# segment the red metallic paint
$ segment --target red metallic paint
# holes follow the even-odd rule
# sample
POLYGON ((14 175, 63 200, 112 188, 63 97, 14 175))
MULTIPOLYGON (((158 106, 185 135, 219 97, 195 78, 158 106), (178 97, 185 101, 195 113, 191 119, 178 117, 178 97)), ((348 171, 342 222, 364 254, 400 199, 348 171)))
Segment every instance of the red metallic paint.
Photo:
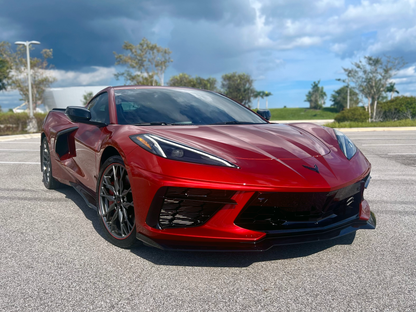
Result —
MULTIPOLYGON (((101 91, 109 94, 110 124, 106 127, 71 122, 62 111, 50 111, 42 130, 50 145, 53 176, 64 184, 76 183, 89 189, 90 193, 95 193, 102 155, 108 146, 117 150, 126 165, 133 192, 137 231, 153 240, 220 243, 225 242, 255 242, 264 238, 266 233, 240 228, 234 224, 234 220, 255 192, 327 192, 339 189, 361 180, 370 173, 371 165, 362 153, 358 150, 355 156, 348 160, 341 151, 333 130, 312 124, 276 124, 193 126, 144 126, 118 125, 114 96, 114 88, 109 87, 101 91), (219 211, 202 226, 187 228, 156 229, 145 224, 148 210, 157 191, 164 186, 230 190, 236 191, 233 199, 238 205, 228 205, 219 211), (143 133, 155 134, 199 149, 223 158, 234 164, 238 165, 241 169, 182 162, 163 158, 147 152, 132 141, 128 136, 143 133), (78 128, 71 137, 75 144, 74 156, 62 160, 55 152, 55 140, 58 132, 76 126, 78 128), (319 173, 304 167, 318 165, 319 173)), ((360 206, 360 220, 368 220, 370 216, 370 209, 367 201, 363 200, 360 206)))

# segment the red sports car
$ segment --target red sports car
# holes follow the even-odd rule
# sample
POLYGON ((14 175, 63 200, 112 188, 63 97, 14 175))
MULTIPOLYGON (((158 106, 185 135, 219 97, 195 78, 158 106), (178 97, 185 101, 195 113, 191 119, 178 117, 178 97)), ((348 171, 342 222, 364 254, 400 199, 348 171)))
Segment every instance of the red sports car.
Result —
POLYGON ((123 86, 107 88, 98 93, 86 106, 52 110, 45 119, 41 137, 41 163, 44 184, 48 188, 55 188, 61 183, 73 186, 85 200, 88 206, 97 210, 100 222, 109 241, 120 247, 128 248, 138 239, 147 245, 165 249, 202 250, 265 250, 275 245, 299 243, 335 238, 362 229, 375 229, 375 218, 363 194, 370 180, 371 165, 366 158, 344 134, 333 129, 307 123, 287 124, 273 124, 240 104, 218 93, 188 88, 123 86))

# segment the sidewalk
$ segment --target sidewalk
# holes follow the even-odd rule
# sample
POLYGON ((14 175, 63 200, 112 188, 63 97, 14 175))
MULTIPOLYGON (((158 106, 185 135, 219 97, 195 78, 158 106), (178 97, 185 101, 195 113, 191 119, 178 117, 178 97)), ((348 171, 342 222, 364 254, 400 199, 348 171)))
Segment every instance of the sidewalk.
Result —
POLYGON ((335 121, 332 119, 327 119, 325 120, 270 120, 271 123, 284 123, 282 124, 291 123, 314 123, 320 125, 322 125, 333 122, 335 121))
POLYGON ((38 138, 40 139, 40 133, 35 133, 31 134, 27 134, 15 135, 10 135, 0 136, 0 142, 3 141, 7 141, 21 139, 38 138))
MULTIPOLYGON (((335 128, 343 132, 360 132, 381 131, 416 131, 416 127, 364 127, 360 128, 335 128)), ((271 123, 280 123, 284 124, 291 123, 314 123, 319 125, 323 125, 327 123, 333 122, 335 120, 284 120, 280 121, 274 120, 270 120, 271 123)))

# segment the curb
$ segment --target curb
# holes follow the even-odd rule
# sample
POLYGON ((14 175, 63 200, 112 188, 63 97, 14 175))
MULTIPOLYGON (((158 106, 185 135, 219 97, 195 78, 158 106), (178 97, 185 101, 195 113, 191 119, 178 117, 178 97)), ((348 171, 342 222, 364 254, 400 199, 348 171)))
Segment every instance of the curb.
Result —
POLYGON ((343 132, 368 132, 372 131, 376 132, 387 131, 416 131, 416 127, 367 127, 363 128, 333 128, 343 132))
POLYGON ((30 134, 12 135, 0 136, 0 142, 3 141, 17 140, 22 139, 36 138, 40 138, 41 134, 39 133, 32 133, 34 134, 30 134))
POLYGON ((328 123, 334 122, 334 119, 324 119, 322 120, 271 120, 268 122, 275 123, 279 123, 283 124, 292 123, 314 123, 320 125, 322 125, 328 123))
MULTIPOLYGON (((416 131, 416 127, 363 127, 359 128, 333 128, 340 131, 345 132, 368 132, 372 131, 376 132, 381 131, 416 131)), ((280 123, 284 124, 293 123, 315 123, 319 125, 323 125, 323 124, 328 122, 332 122, 334 120, 285 120, 281 121, 275 120, 271 120, 268 122, 275 123, 280 123)))

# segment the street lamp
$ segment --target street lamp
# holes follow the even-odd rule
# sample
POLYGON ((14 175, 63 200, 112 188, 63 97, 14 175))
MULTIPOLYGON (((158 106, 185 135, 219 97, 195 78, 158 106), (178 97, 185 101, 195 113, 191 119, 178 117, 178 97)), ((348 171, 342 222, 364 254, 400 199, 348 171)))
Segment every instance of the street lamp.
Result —
POLYGON ((28 41, 24 42, 22 41, 18 41, 14 43, 17 45, 24 45, 26 46, 27 56, 27 60, 28 80, 29 102, 29 108, 30 116, 29 120, 28 129, 29 132, 33 132, 37 130, 32 128, 36 127, 37 128, 37 125, 35 123, 33 115, 32 95, 31 80, 30 58, 30 50, 29 48, 31 44, 34 44, 38 45, 41 43, 37 41, 28 41))

